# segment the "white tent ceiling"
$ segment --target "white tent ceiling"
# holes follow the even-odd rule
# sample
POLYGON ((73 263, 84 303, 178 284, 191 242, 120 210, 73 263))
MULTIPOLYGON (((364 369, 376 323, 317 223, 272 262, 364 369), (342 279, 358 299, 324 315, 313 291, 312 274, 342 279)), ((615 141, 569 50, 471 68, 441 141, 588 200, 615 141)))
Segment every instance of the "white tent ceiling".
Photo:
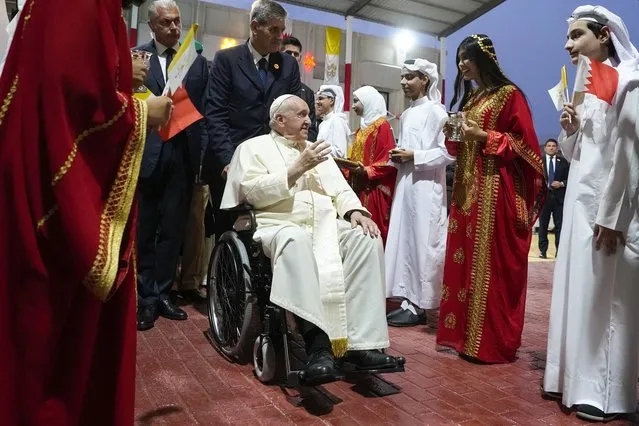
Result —
POLYGON ((412 30, 437 36, 447 36, 503 2, 505 0, 283 0, 283 2, 333 13, 345 16, 352 16, 359 19, 412 30))

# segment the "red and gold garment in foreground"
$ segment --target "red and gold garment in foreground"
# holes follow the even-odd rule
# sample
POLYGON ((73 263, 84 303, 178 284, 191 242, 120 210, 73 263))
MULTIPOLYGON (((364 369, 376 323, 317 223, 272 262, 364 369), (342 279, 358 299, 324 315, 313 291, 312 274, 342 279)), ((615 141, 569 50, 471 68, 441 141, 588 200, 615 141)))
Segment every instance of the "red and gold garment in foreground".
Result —
POLYGON ((521 342, 526 298, 528 257, 533 226, 543 199, 543 168, 539 147, 530 112, 523 94, 514 87, 509 85, 478 99, 471 98, 463 109, 468 119, 475 121, 488 133, 488 142, 446 142, 449 152, 457 158, 448 231, 447 247, 437 339, 439 345, 451 347, 459 353, 487 363, 502 363, 514 361, 521 342))
POLYGON ((385 118, 380 117, 365 129, 358 129, 353 142, 349 150, 349 160, 360 162, 365 166, 367 176, 358 176, 350 173, 350 183, 363 205, 372 215, 371 219, 376 223, 380 230, 382 239, 385 246, 389 224, 391 207, 397 170, 388 164, 389 158, 389 151, 395 148, 395 142, 390 124, 385 118))
POLYGON ((134 411, 136 333, 135 232, 134 196, 146 132, 146 103, 132 99, 132 69, 127 32, 122 16, 121 0, 110 0, 69 2, 60 0, 27 0, 0 83, 0 343, 0 425, 56 426, 79 425, 133 425, 134 411))

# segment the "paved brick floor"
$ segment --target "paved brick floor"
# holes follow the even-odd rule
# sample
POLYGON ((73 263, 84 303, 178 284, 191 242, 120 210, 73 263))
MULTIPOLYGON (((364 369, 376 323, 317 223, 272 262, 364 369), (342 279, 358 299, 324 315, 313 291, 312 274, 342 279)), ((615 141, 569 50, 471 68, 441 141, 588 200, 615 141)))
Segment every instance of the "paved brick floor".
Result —
MULTIPOLYGON (((310 404, 305 407, 296 407, 279 387, 265 386, 253 378, 251 366, 231 364, 221 357, 202 335, 208 324, 207 317, 192 307, 186 308, 190 316, 189 321, 177 322, 160 319, 152 330, 138 334, 136 425, 219 425, 226 424, 379 425, 395 424, 400 425, 569 425, 584 424, 572 414, 562 413, 557 403, 543 400, 539 393, 545 354, 552 262, 535 262, 530 265, 526 323, 518 361, 510 365, 484 366, 469 364, 452 354, 435 350, 434 315, 427 326, 407 329, 391 329, 391 353, 404 355, 407 359, 406 372, 386 376, 385 379, 401 388, 401 393, 381 398, 366 397, 351 384, 342 382, 325 386, 325 392, 340 401, 329 412, 324 404, 310 404)), ((608 423, 614 425, 637 424, 637 418, 608 423)))

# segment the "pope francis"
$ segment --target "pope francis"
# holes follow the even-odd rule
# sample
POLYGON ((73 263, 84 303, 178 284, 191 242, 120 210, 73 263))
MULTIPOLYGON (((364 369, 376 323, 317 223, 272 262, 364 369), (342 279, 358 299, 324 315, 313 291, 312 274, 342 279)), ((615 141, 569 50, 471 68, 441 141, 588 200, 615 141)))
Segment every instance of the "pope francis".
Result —
POLYGON ((243 203, 251 204, 255 208, 258 227, 253 239, 260 243, 272 263, 273 279, 270 300, 295 315, 298 328, 304 340, 309 359, 302 376, 306 385, 317 385, 343 378, 337 357, 361 369, 391 369, 397 367, 397 359, 378 350, 390 346, 385 316, 385 293, 383 251, 379 230, 343 177, 330 155, 330 145, 321 141, 311 143, 306 141, 310 123, 308 106, 300 97, 286 94, 275 100, 270 109, 270 134, 247 140, 238 147, 231 162, 221 207, 229 209, 243 203))

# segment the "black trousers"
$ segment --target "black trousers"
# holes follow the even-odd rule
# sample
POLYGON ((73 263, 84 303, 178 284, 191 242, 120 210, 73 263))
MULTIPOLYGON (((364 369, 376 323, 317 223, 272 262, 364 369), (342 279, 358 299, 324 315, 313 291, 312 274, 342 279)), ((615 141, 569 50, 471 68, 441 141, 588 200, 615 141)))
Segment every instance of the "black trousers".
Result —
POLYGON ((160 158, 151 176, 140 180, 138 188, 139 210, 137 234, 138 248, 138 275, 137 279, 138 295, 138 305, 143 306, 157 303, 162 299, 167 299, 175 277, 191 198, 193 175, 189 166, 187 139, 178 137, 163 146, 160 158))
POLYGON ((551 215, 554 223, 555 246, 558 250, 563 216, 563 199, 551 191, 549 191, 546 201, 540 213, 539 226, 539 249, 541 253, 545 254, 547 251, 549 243, 548 238, 548 227, 551 215))

